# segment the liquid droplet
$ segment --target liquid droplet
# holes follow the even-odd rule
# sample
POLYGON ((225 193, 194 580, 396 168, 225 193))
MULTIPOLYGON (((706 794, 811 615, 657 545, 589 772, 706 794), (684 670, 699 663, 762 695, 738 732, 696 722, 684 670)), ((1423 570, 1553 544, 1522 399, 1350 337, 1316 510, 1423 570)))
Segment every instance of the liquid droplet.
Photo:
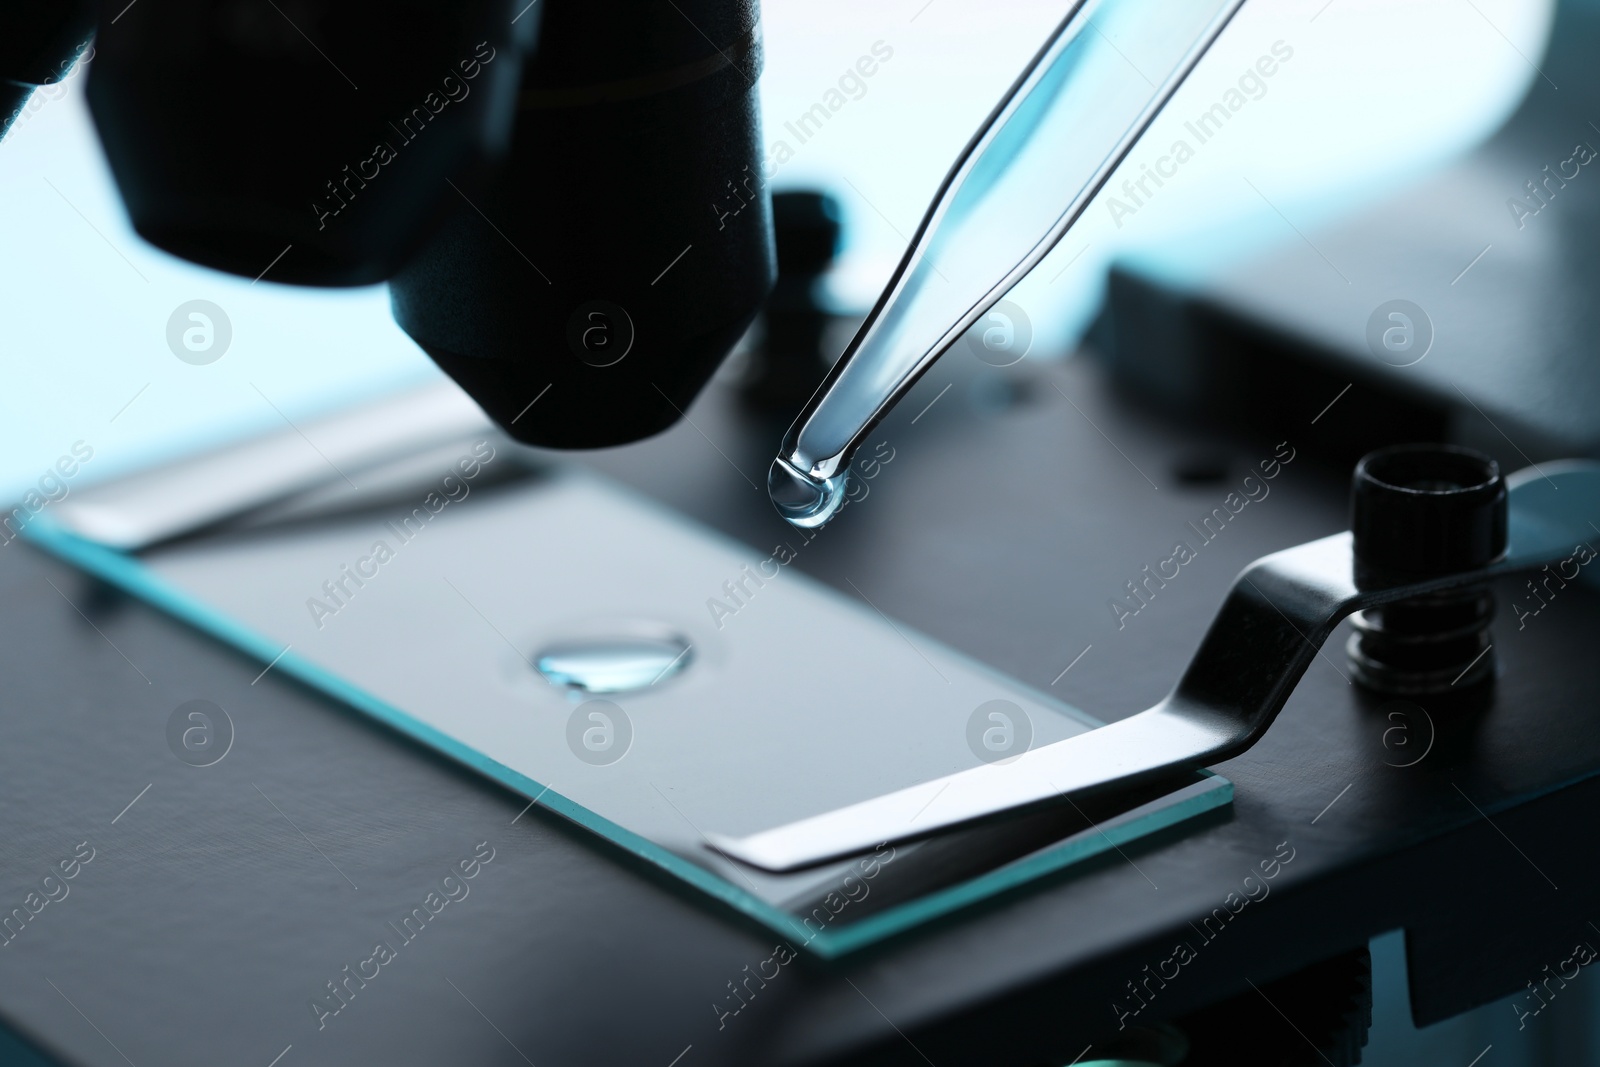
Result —
POLYGON ((804 529, 820 528, 833 518, 845 501, 845 480, 843 475, 820 481, 798 470, 783 459, 775 459, 769 471, 768 486, 772 502, 782 517, 792 525, 804 529))
POLYGON ((562 641, 548 646, 537 655, 534 664, 539 673, 552 684, 594 693, 615 693, 648 688, 683 671, 693 661, 689 643, 677 638, 655 638, 621 637, 562 641))

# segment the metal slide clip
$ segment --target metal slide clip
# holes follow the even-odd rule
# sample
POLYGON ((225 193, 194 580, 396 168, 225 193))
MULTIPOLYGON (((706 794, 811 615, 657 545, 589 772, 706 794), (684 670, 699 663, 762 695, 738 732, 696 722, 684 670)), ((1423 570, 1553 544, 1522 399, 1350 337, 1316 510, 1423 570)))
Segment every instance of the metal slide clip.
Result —
POLYGON ((967 825, 1024 814, 1037 809, 1211 765, 1244 752, 1263 736, 1336 625, 1351 614, 1400 603, 1429 605, 1436 594, 1480 586, 1490 578, 1560 560, 1597 532, 1589 518, 1600 515, 1600 462, 1567 461, 1524 469, 1502 480, 1492 459, 1444 446, 1407 446, 1369 455, 1357 469, 1354 532, 1341 533, 1265 556, 1240 573, 1172 694, 1148 710, 1072 738, 1033 749, 1009 764, 980 766, 746 836, 707 835, 719 853, 773 873, 795 870, 967 825), (1363 472, 1383 461, 1396 472, 1393 485, 1363 488, 1363 472), (1419 557, 1436 561, 1435 574, 1404 566, 1419 557))

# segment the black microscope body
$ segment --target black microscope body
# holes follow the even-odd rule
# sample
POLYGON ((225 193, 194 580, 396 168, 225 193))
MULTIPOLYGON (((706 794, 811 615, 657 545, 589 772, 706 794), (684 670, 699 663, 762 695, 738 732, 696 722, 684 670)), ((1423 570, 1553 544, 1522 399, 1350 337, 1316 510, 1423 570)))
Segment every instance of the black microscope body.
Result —
POLYGON ((247 4, 222 0, 0 4, 0 105, 9 127, 35 87, 59 82, 94 40, 87 95, 107 158, 134 227, 149 243, 193 262, 254 279, 325 287, 390 283, 395 318, 413 339, 508 432, 526 444, 585 449, 624 443, 662 431, 679 418, 756 315, 776 276, 770 208, 763 188, 754 209, 729 218, 717 209, 728 189, 762 173, 756 82, 762 64, 757 6, 749 0, 694 0, 664 5, 508 0, 247 4))

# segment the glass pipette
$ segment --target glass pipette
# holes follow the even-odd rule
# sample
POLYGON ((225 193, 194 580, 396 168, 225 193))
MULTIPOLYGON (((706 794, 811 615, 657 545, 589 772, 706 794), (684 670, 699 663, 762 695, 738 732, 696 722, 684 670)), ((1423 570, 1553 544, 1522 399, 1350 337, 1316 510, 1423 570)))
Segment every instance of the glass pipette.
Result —
POLYGON ((847 467, 863 439, 936 359, 1056 245, 1067 232, 1245 0, 1079 0, 963 151, 937 193, 890 282, 848 348, 788 432, 768 475, 769 492, 780 513, 796 527, 818 528, 830 520, 845 500, 847 467))

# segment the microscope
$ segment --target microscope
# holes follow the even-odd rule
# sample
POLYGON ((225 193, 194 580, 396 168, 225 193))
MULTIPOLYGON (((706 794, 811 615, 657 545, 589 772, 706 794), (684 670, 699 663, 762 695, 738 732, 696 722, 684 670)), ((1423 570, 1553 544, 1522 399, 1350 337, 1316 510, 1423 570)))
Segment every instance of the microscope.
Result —
MULTIPOLYGON (((0 114, 16 119, 36 89, 58 83, 94 42, 87 100, 133 227, 151 244, 192 262, 250 279, 310 286, 389 285, 396 322, 509 436, 531 446, 592 449, 643 439, 677 423, 770 296, 768 356, 818 325, 809 289, 838 246, 838 217, 822 199, 771 200, 763 189, 756 83, 762 54, 754 0, 682 0, 636 7, 570 0, 466 0, 454 5, 315 0, 69 0, 0 6, 0 114), (774 222, 803 238, 774 250, 774 222)), ((1039 739, 1020 777, 982 764, 862 797, 842 797, 745 826, 715 825, 639 854, 690 884, 739 899, 745 915, 787 929, 767 900, 822 902, 806 873, 890 846, 896 867, 873 887, 875 909, 958 897, 1005 870, 1054 871, 1039 842, 1123 834, 1130 794, 1154 811, 1179 782, 1194 817, 1221 811, 1233 788, 1204 770, 1273 737, 1318 738, 1321 731, 1423 696, 1455 711, 1456 758, 1497 700, 1535 693, 1547 749, 1586 752, 1581 733, 1533 683, 1555 654, 1492 643, 1493 585, 1562 563, 1600 490, 1596 469, 1533 466, 1562 455, 1593 455, 1589 418, 1545 426, 1520 476, 1461 446, 1376 451, 1356 471, 1352 530, 1268 555, 1239 576, 1177 688, 1159 704, 1109 725, 1039 739), (1318 691, 1323 717, 1278 716, 1316 658, 1356 679, 1318 691), (1355 615, 1346 656, 1321 651, 1342 618, 1355 615)), ((884 295, 836 367, 778 365, 747 398, 766 411, 791 412, 821 383, 784 441, 767 485, 783 518, 805 531, 830 522, 844 503, 853 454, 937 358, 1056 243, 1236 10, 1240 0, 1204 0, 1172 14, 1135 56, 1158 81, 1097 82, 1121 63, 1068 19, 957 162, 884 295), (1112 146, 1099 156, 1078 151, 1092 135, 1112 146)), ((1273 273, 1279 321, 1263 322, 1242 278, 1205 293, 1171 292, 1156 279, 1120 274, 1100 335, 1108 375, 1162 411, 1188 416, 1216 406, 1215 381, 1276 375, 1311 414, 1351 377, 1379 416, 1404 400, 1423 436, 1464 444, 1459 405, 1438 382, 1405 382, 1349 347, 1287 269, 1273 273)), ((593 545, 593 574, 637 564, 654 579, 700 568, 747 594, 732 642, 771 628, 788 650, 808 619, 836 620, 837 602, 768 581, 789 558, 774 555, 752 572, 722 546, 664 527, 654 570, 593 545)), ((1533 966, 1509 934, 1483 948, 1417 908, 1386 922, 1417 926, 1417 1018, 1442 1019, 1500 995, 1533 966), (1466 953, 1493 963, 1467 975, 1466 953)), ((1294 986, 1323 1027, 1311 1052, 1356 1063, 1371 997, 1365 949, 1332 957, 1369 936, 1367 909, 1327 909, 1327 953, 1267 988, 1276 999, 1294 986)), ((704 702, 670 689, 691 651, 655 632, 628 632, 624 652, 649 651, 645 687, 682 702, 667 744, 704 702)), ((561 790, 595 809, 617 789, 587 745, 592 720, 580 718, 561 790)), ((210 574, 177 548, 166 576, 207 582, 262 634, 278 623, 234 574, 210 574)), ((659 515, 555 478, 548 491, 619 520, 592 525, 631 536, 659 515)), ((1414 846, 1385 838, 1324 860, 1305 850, 1335 888, 1414 846)), ((1325 457, 1343 460, 1389 444, 1395 418, 1347 426, 1339 409, 1325 457)), ((1558 787, 1569 768, 1530 762, 1492 795, 1505 808, 1558 787)), ((348 698, 283 643, 234 641, 272 668, 348 698)), ((1190 1036, 1260 1026, 1261 1005, 1199 1004, 1190 1036)), ((350 667, 371 715, 403 668, 376 653, 350 667)), ((486 658, 470 678, 499 700, 501 648, 469 635, 464 650, 486 658)), ((76 542, 77 563, 111 583, 132 572, 124 559, 76 542)), ((853 898, 847 921, 827 930, 836 954, 873 943, 853 898)), ((559 524, 531 503, 517 515, 516 538, 549 534, 559 524)), ((1309 798, 1318 783, 1273 782, 1252 804, 1309 798)), ((980 686, 979 673, 936 652, 940 684, 980 686)), ((400 593, 398 578, 366 586, 346 575, 366 605, 400 593)), ((821 705, 812 671, 795 667, 794 699, 821 705)), ((856 645, 922 655, 862 625, 856 645)), ((518 674, 517 706, 558 698, 518 674)), ((238 572, 268 586, 267 565, 240 550, 238 572)), ((1382 244, 1380 218, 1352 229, 1348 243, 1382 244)), ((1255 403, 1247 411, 1271 431, 1286 404, 1255 403)), ((535 648, 571 666, 591 644, 535 648)), ((499 780, 539 803, 546 791, 531 777, 499 780)), ((1263 934, 1248 950, 1276 967, 1280 953, 1263 934)), ((1073 1025, 1109 1027, 1068 997, 1073 1025)), ((1432 765, 1393 791, 1438 804, 1417 785, 1432 765)), ((1166 1064, 1182 1054, 1149 1047, 1137 1058, 1166 1064)), ((1441 816, 1418 830, 1439 839, 1454 828, 1441 816)), ((1101 958, 1084 948, 1085 974, 1101 979, 1101 958)), ((1490 379, 1487 351, 1465 390, 1490 379)), ((512 579, 488 573, 478 587, 502 591, 512 579)), ((1563 47, 1563 67, 1587 62, 1563 47)))

